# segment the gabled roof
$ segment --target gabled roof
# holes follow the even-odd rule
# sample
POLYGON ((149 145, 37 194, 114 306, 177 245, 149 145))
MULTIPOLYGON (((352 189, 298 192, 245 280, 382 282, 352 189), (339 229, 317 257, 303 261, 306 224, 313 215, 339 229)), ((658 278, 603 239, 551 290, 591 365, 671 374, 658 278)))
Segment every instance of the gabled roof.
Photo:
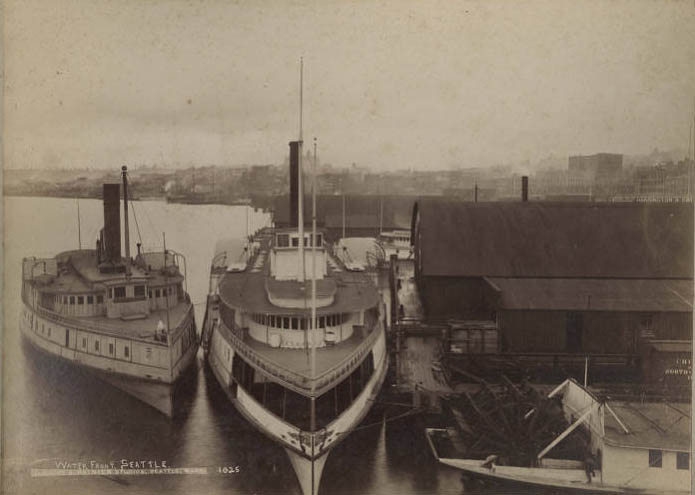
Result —
MULTIPOLYGON (((567 278, 693 278, 693 205, 685 203, 658 204, 652 203, 578 203, 508 202, 474 203, 431 200, 419 200, 413 208, 412 229, 419 217, 420 249, 422 275, 429 276, 552 277, 567 278)), ((413 231, 413 243, 417 241, 413 231)))

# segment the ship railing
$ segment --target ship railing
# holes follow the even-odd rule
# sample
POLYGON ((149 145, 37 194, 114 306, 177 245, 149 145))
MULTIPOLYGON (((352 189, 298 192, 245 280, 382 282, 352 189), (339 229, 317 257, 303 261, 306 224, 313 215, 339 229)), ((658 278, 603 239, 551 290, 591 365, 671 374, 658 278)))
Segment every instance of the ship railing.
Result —
MULTIPOLYGON (((231 339, 236 351, 246 358, 251 364, 282 382, 284 386, 296 392, 304 395, 313 389, 316 396, 319 396, 332 388, 337 381, 348 375, 358 367, 373 346, 380 333, 376 327, 379 323, 375 324, 359 345, 347 356, 332 367, 313 378, 296 372, 261 355, 251 347, 244 343, 244 330, 237 327, 231 329, 219 319, 219 325, 226 330, 231 339)), ((357 331, 369 331, 363 326, 355 326, 357 331)))
MULTIPOLYGON (((23 294, 24 303, 40 316, 62 324, 68 327, 89 332, 96 331, 100 333, 119 338, 123 338, 123 334, 119 330, 119 326, 104 323, 91 320, 88 323, 78 318, 68 317, 42 307, 38 304, 33 304, 27 299, 26 294, 23 294)), ((181 328, 185 328, 189 324, 192 317, 190 311, 187 315, 177 327, 171 332, 172 334, 181 328)), ((160 346, 167 347, 166 344, 157 343, 147 339, 135 337, 128 337, 132 340, 160 346)))

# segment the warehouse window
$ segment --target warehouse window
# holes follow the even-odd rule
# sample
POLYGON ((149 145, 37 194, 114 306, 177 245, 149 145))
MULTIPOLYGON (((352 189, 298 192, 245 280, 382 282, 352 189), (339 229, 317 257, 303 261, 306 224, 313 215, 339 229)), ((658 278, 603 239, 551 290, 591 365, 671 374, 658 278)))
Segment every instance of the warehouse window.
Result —
POLYGON ((677 456, 676 461, 677 469, 682 470, 689 470, 690 466, 689 459, 689 454, 684 452, 677 452, 677 456))

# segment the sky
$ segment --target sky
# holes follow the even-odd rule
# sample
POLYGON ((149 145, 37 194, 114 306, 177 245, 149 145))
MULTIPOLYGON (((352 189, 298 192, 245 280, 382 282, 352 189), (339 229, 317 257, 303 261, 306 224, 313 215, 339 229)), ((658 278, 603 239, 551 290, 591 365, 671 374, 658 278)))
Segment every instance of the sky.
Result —
POLYGON ((686 150, 695 107, 695 3, 691 0, 560 0, 384 1, 332 0, 316 1, 50 0, 5 0, 4 166, 8 168, 116 168, 124 164, 189 166, 281 163, 299 130, 299 58, 304 60, 303 136, 307 146, 316 136, 321 160, 342 167, 353 163, 378 170, 483 167, 578 153, 611 152, 630 154, 647 153, 654 148, 686 150))

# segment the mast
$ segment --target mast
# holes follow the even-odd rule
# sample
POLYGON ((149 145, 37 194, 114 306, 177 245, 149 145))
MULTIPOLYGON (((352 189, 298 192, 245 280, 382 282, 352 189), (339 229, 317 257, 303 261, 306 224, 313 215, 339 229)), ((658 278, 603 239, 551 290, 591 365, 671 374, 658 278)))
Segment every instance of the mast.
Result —
POLYGON ((81 225, 80 212, 79 197, 77 200, 77 215, 78 235, 78 246, 81 251, 81 225))
POLYGON ((169 290, 168 278, 167 263, 167 254, 165 233, 163 231, 163 238, 164 260, 165 289, 166 308, 167 312, 166 314, 167 318, 167 340, 170 330, 170 325, 169 290))
POLYGON ((128 217, 128 193, 127 170, 127 166, 122 166, 123 195, 124 199, 124 238, 125 246, 126 268, 126 276, 129 277, 131 273, 130 260, 129 228, 128 217))
POLYGON ((303 131, 302 127, 303 93, 303 58, 300 58, 300 97, 299 120, 298 158, 298 222, 299 244, 299 248, 298 252, 300 260, 300 272, 298 278, 298 282, 305 282, 306 269, 305 265, 304 248, 304 227, 303 204, 303 176, 302 172, 303 150, 303 131))
MULTIPOLYGON (((311 375, 312 379, 311 392, 311 410, 310 425, 312 433, 316 430, 316 410, 315 383, 314 379, 316 374, 316 345, 318 329, 317 330, 316 303, 316 204, 316 154, 317 144, 315 136, 314 139, 314 149, 312 179, 312 232, 311 241, 312 263, 311 286, 311 324, 312 334, 311 357, 311 375)), ((315 437, 312 434, 312 493, 315 485, 315 480, 314 459, 313 461, 315 437)))

